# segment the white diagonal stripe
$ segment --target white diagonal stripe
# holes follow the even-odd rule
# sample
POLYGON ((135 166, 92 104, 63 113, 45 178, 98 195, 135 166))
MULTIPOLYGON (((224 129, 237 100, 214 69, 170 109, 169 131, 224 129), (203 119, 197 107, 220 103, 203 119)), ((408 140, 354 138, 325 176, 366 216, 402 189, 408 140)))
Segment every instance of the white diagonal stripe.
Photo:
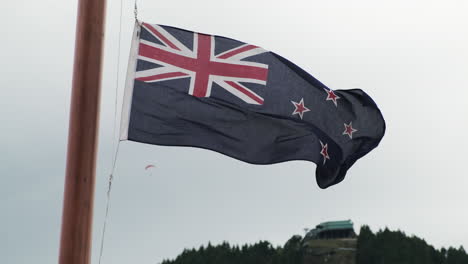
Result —
POLYGON ((175 67, 157 67, 159 68, 155 68, 147 70, 140 71, 136 72, 135 77, 138 78, 152 76, 166 73, 175 72, 179 72, 180 70, 175 67))
MULTIPOLYGON (((162 45, 149 41, 142 39, 141 38, 140 43, 143 44, 159 49, 169 52, 174 53, 179 55, 188 57, 192 58, 196 58, 196 53, 193 52, 189 50, 190 51, 181 50, 183 51, 176 50, 172 48, 162 45)), ((194 38, 196 39, 196 35, 194 38)))
POLYGON ((235 60, 239 60, 252 56, 267 52, 267 51, 261 48, 256 48, 254 49, 248 50, 235 55, 228 58, 229 59, 235 60))
MULTIPOLYGON (((237 97, 250 104, 255 104, 259 105, 259 103, 237 89, 228 84, 221 79, 219 78, 213 78, 216 83, 237 97)), ((259 99, 263 101, 263 98, 262 98, 252 91, 244 86, 236 82, 236 84, 249 91, 250 92, 259 99)))
MULTIPOLYGON (((170 34, 164 29, 160 26, 155 24, 150 24, 154 29, 160 33, 168 40, 172 43, 183 52, 192 52, 187 47, 170 34)), ((167 44, 169 43, 167 43, 161 39, 156 35, 149 29, 144 25, 143 25, 151 34, 162 42, 167 44)))

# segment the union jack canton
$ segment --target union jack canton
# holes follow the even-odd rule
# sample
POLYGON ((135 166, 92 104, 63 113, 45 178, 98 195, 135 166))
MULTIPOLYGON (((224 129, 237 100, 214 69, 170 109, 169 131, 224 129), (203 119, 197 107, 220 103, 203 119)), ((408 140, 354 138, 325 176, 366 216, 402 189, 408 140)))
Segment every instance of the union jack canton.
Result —
POLYGON ((193 33, 193 47, 191 50, 168 32, 162 26, 143 23, 142 27, 153 36, 161 42, 159 43, 146 40, 141 40, 139 48, 138 59, 162 65, 161 67, 136 72, 136 80, 147 82, 158 82, 182 78, 190 78, 189 94, 198 97, 210 97, 214 82, 233 95, 250 104, 263 104, 264 99, 241 83, 254 83, 266 85, 269 65, 250 61, 241 60, 267 51, 254 45, 244 44, 227 50, 215 55, 216 45, 215 36, 193 33))

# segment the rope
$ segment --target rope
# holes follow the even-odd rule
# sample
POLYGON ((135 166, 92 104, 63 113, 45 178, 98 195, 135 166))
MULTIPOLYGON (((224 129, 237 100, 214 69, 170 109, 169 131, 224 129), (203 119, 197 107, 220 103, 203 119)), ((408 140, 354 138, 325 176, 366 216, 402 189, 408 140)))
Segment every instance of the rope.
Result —
POLYGON ((137 0, 135 0, 134 5, 134 15, 135 21, 139 22, 138 21, 138 13, 137 0))
POLYGON ((120 140, 117 144, 117 146, 113 162, 113 164, 111 172, 109 176, 108 184, 107 197, 106 208, 102 231, 101 242, 99 258, 99 264, 101 263, 102 256, 103 254, 104 244, 104 240, 107 222, 110 205, 110 197, 112 184, 113 176, 115 170, 115 166, 118 154, 120 144, 120 140))
MULTIPOLYGON (((101 263, 103 253, 105 233, 106 229, 108 216, 110 205, 110 197, 112 185, 113 177, 115 170, 118 153, 120 144, 120 140, 117 141, 117 147, 115 143, 116 134, 117 116, 118 96, 120 64, 121 39, 122 27, 123 5, 123 0, 120 0, 120 7, 119 30, 118 36, 117 59, 117 69, 115 89, 114 112, 113 128, 112 139, 112 150, 111 171, 109 175, 108 184, 106 204, 106 209, 105 214, 102 231, 99 258, 99 264, 101 263)), ((136 0, 135 1, 135 9, 136 7, 136 0)), ((135 13, 136 18, 137 13, 135 13)))

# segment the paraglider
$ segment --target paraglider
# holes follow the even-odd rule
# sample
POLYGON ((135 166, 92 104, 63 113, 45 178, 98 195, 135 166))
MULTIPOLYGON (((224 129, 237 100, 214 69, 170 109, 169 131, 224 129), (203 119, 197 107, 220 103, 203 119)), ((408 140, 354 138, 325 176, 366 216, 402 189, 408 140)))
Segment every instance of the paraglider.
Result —
POLYGON ((152 176, 152 169, 156 167, 154 166, 156 165, 150 164, 145 167, 145 171, 149 171, 150 172, 150 176, 152 176))
POLYGON ((147 165, 145 168, 145 170, 148 170, 150 168, 154 168, 155 166, 151 164, 147 165))

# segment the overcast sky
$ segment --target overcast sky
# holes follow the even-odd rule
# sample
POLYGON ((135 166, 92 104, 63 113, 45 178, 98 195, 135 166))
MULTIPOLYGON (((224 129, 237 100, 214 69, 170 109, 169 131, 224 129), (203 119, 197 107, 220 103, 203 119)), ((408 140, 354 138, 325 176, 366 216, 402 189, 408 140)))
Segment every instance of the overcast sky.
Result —
MULTIPOLYGON (((387 122, 387 132, 380 146, 355 164, 341 183, 326 190, 319 189, 315 182, 315 164, 299 161, 266 166, 250 165, 210 151, 190 148, 154 146, 122 141, 116 169, 103 259, 103 263, 157 263, 166 258, 173 258, 185 248, 197 247, 208 242, 252 243, 261 239, 280 245, 294 234, 303 234, 303 227, 312 227, 322 221, 352 219, 356 228, 365 223, 375 230, 386 226, 420 236, 435 247, 468 245, 468 176, 464 166, 468 163, 468 104, 468 33, 467 2, 462 0, 425 1, 319 1, 301 0, 277 1, 159 1, 139 0, 139 18, 145 21, 230 37, 271 50, 291 60, 333 89, 362 88, 377 102, 387 122), (143 168, 149 164, 156 165, 151 174, 143 168)), ((60 231, 77 1, 17 0, 2 3, 0 19, 0 110, 1 137, 0 144, 0 263, 53 263, 57 261, 60 231)), ((92 260, 97 263, 112 152, 112 130, 117 72, 119 1, 111 0, 108 5, 97 177, 92 260)), ((119 102, 121 97, 133 22, 133 1, 124 1, 122 27, 119 102)))

